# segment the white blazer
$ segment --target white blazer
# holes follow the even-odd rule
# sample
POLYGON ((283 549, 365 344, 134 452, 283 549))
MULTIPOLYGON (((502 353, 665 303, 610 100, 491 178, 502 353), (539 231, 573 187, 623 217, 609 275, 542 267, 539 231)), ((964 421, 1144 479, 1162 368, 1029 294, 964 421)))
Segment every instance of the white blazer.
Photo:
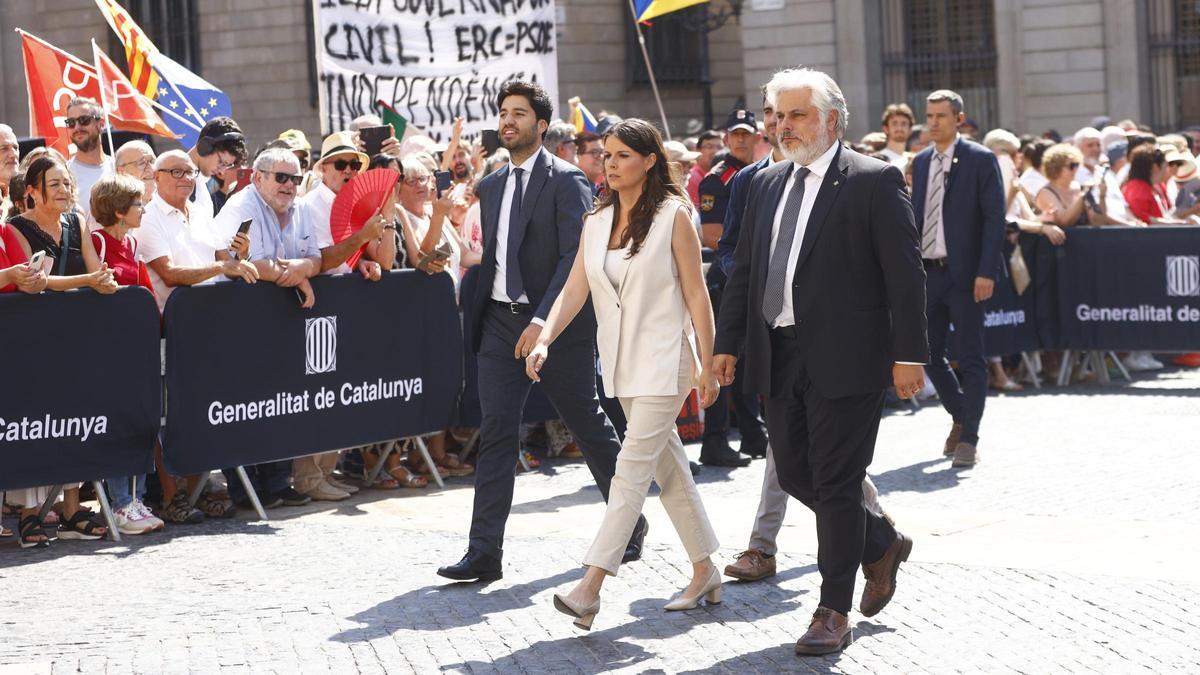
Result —
POLYGON ((673 223, 679 209, 691 209, 681 200, 669 197, 660 207, 639 252, 628 261, 618 291, 606 275, 604 265, 613 223, 614 207, 606 207, 585 218, 583 231, 585 256, 584 264, 597 321, 597 344, 600 357, 604 391, 613 397, 674 396, 682 393, 680 385, 680 367, 685 347, 690 350, 688 388, 695 387, 700 369, 694 330, 684 299, 672 250, 673 223))

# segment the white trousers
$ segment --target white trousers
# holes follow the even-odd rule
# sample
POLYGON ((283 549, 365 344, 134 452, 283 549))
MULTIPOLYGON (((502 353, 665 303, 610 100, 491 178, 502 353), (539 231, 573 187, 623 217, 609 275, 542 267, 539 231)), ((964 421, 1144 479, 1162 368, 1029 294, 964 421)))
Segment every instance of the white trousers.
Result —
POLYGON ((672 396, 647 396, 618 399, 626 414, 628 423, 625 439, 619 454, 602 525, 584 559, 584 564, 602 569, 611 575, 616 575, 625 549, 643 507, 652 478, 659 484, 661 501, 682 541, 691 562, 700 562, 717 551, 719 544, 709 521, 690 471, 688 459, 677 431, 676 420, 689 390, 691 363, 685 362, 681 364, 680 387, 683 393, 672 396))

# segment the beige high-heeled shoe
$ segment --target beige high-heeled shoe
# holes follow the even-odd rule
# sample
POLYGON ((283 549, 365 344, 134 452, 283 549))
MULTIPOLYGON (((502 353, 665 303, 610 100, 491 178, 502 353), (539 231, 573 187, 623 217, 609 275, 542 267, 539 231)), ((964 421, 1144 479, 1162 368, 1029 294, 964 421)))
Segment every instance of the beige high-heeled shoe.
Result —
POLYGON ((590 630, 594 619, 600 608, 601 602, 599 597, 589 605, 583 606, 579 605, 565 596, 554 594, 553 599, 554 607, 559 611, 575 618, 574 625, 585 630, 590 630))
POLYGON ((693 609, 698 606, 702 597, 709 604, 719 604, 721 600, 721 590, 722 578, 715 565, 709 578, 695 596, 688 597, 681 593, 664 606, 665 611, 677 611, 693 609))

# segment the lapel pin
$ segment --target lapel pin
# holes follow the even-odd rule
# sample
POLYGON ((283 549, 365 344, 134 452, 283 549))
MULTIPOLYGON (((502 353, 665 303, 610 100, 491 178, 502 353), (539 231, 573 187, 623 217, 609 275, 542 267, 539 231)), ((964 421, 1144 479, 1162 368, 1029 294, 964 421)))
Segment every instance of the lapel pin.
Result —
POLYGON ((833 184, 835 187, 839 185, 839 181, 834 181, 833 184))
POLYGON ((953 165, 954 164, 957 164, 959 160, 959 158, 958 157, 954 157, 952 160, 953 165))

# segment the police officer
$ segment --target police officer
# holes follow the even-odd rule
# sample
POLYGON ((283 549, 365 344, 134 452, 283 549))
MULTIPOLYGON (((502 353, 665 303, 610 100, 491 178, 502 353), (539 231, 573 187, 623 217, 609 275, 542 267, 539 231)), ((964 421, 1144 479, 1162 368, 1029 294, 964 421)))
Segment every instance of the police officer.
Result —
MULTIPOLYGON (((747 466, 753 457, 762 457, 766 455, 767 440, 764 426, 760 416, 760 404, 756 395, 742 393, 739 378, 729 387, 723 387, 716 401, 706 412, 700 462, 706 465, 734 467, 747 466), (750 456, 742 457, 728 444, 729 406, 731 402, 735 408, 742 437, 742 452, 750 456)), ((723 231, 731 184, 735 175, 754 160, 754 152, 759 139, 754 113, 743 108, 731 112, 726 122, 723 139, 728 151, 725 157, 714 165, 699 185, 699 205, 703 244, 707 248, 716 250, 723 231)), ((720 300, 726 277, 720 265, 715 262, 710 267, 706 278, 715 315, 719 310, 720 300)))

